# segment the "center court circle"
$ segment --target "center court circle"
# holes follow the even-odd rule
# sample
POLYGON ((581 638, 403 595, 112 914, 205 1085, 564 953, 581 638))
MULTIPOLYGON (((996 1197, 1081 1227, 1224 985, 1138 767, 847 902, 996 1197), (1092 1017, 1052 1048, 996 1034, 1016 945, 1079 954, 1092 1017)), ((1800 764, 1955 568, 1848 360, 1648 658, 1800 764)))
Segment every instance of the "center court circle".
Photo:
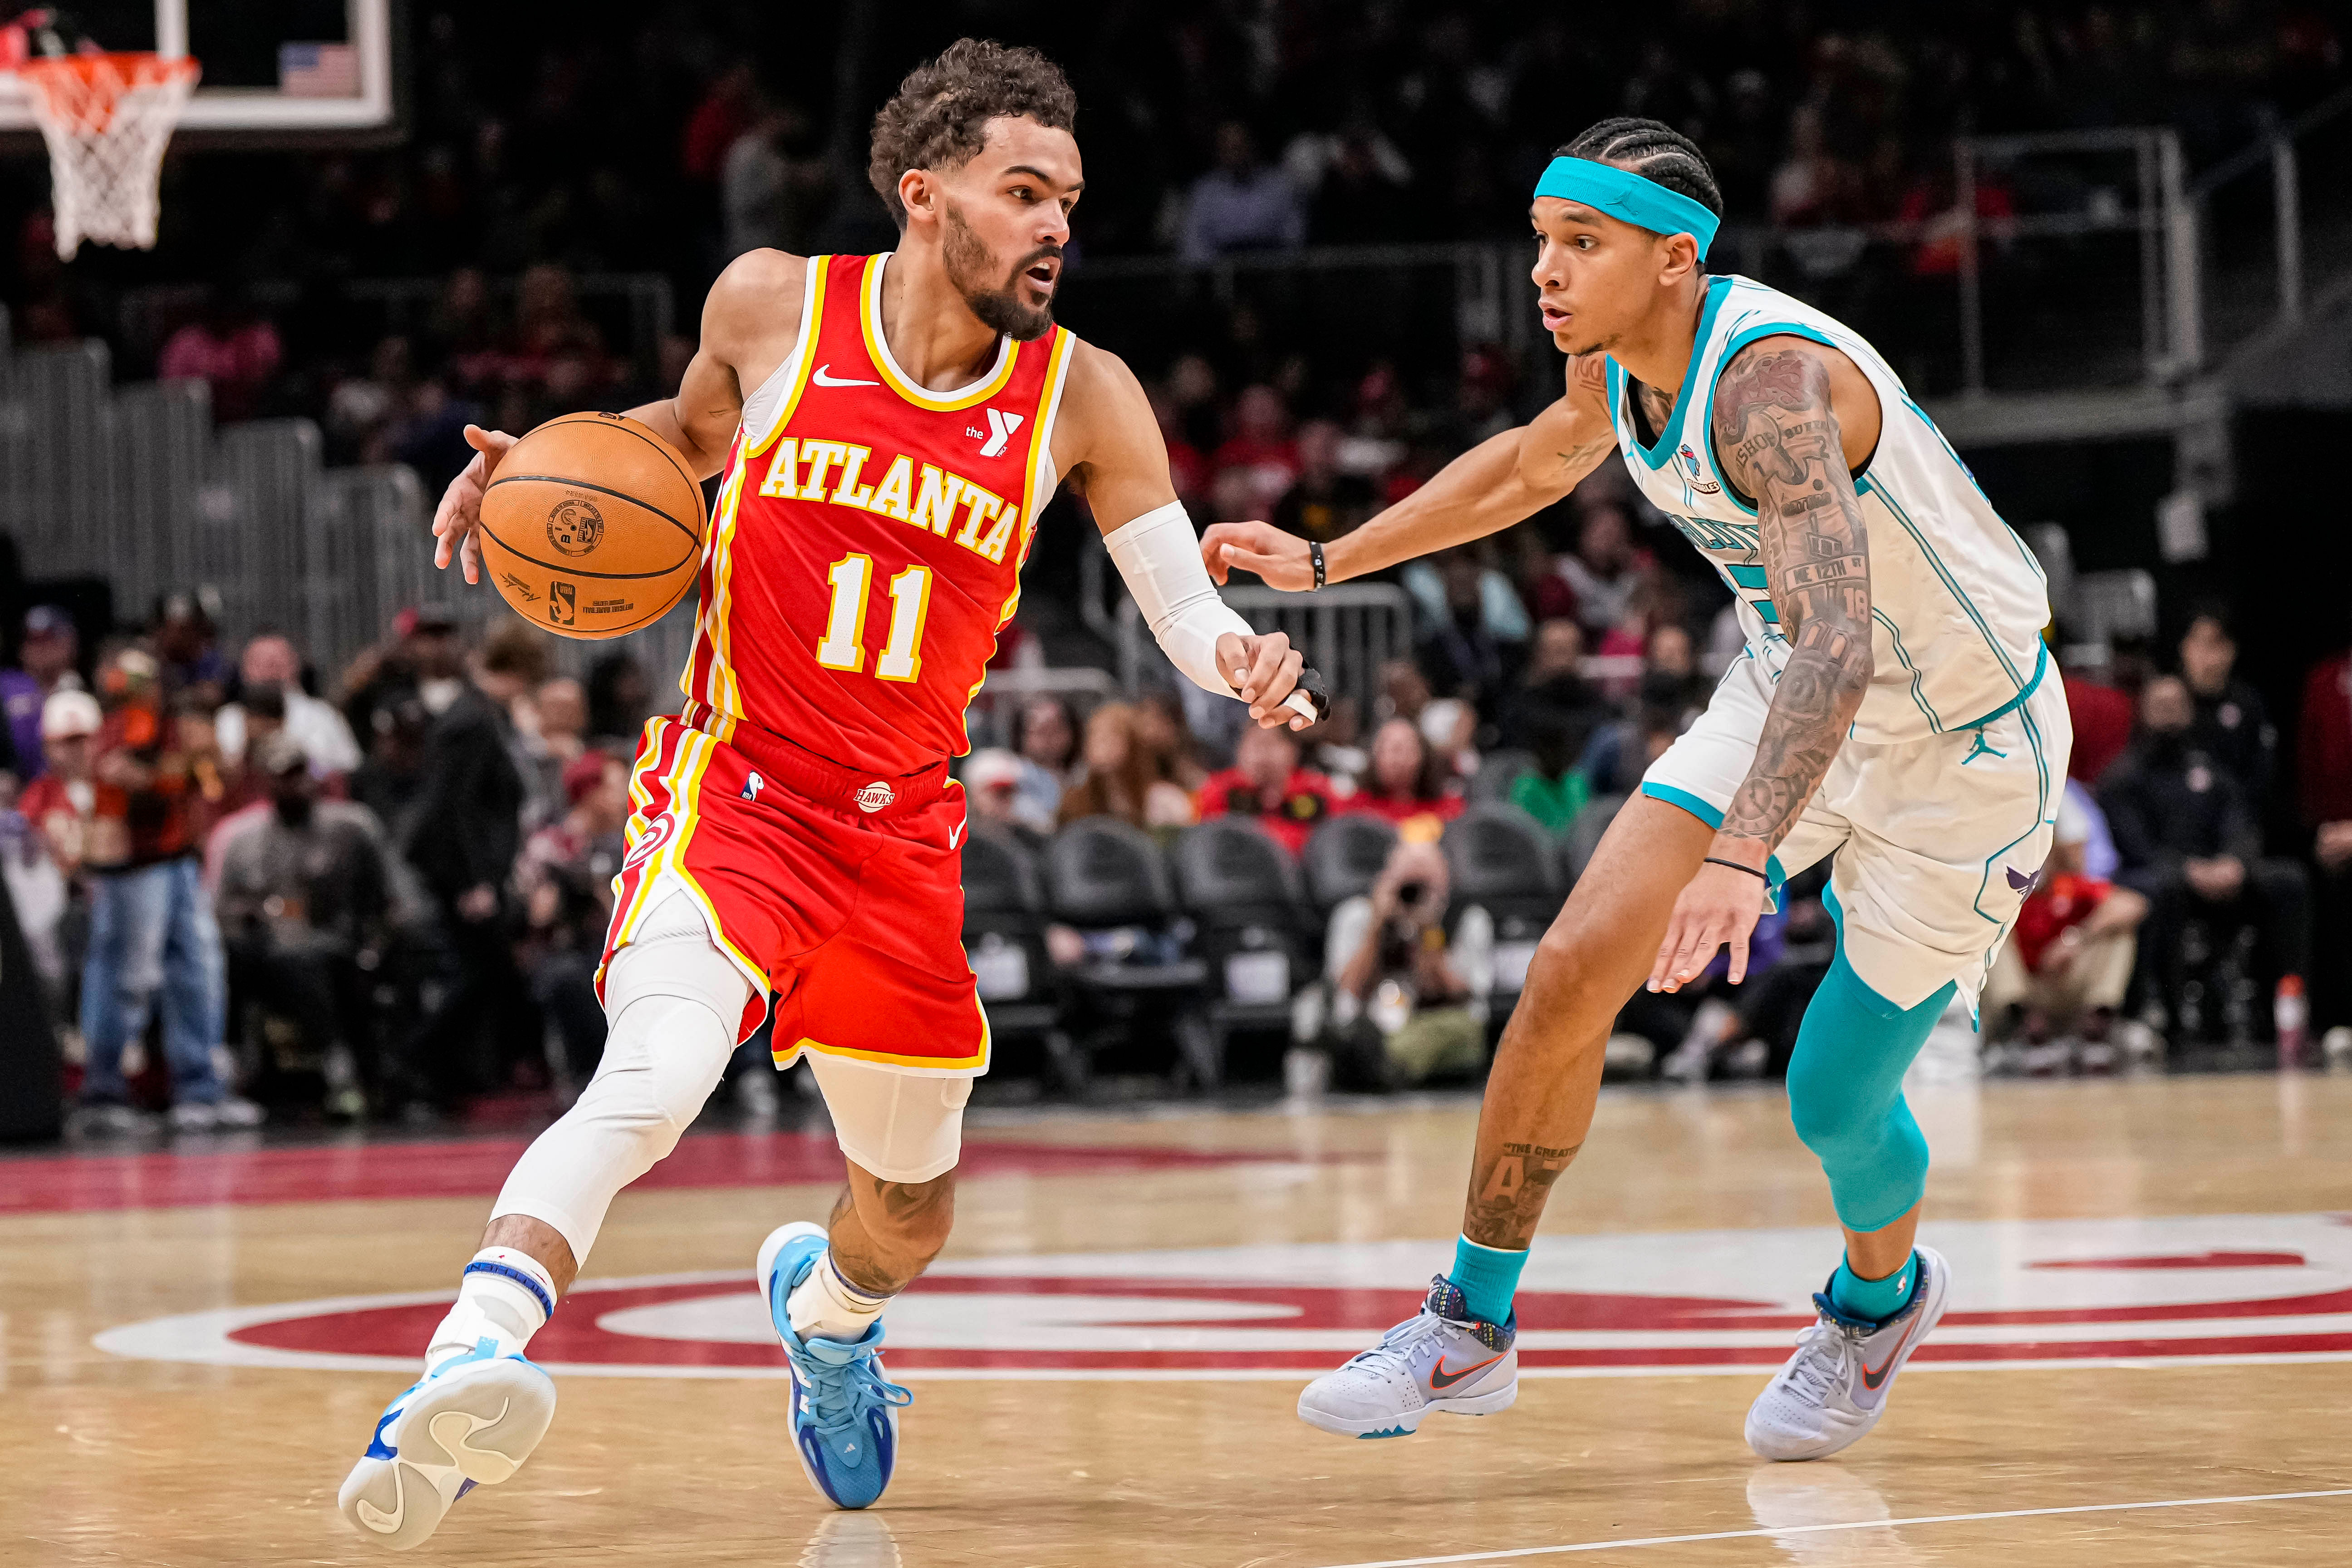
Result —
MULTIPOLYGON (((1412 1310, 1448 1248, 1441 1240, 1412 1240, 997 1258, 941 1263, 890 1308, 887 1363, 894 1376, 943 1378, 1304 1379, 1326 1371, 1412 1310)), ((1954 1265, 1954 1306, 1915 1365, 1976 1368, 2352 1360, 2352 1220, 2327 1213, 2116 1220, 1952 1222, 1922 1230, 1954 1265)), ((1517 1297, 1523 1376, 1760 1373, 1779 1365, 1811 1311, 1829 1244, 1816 1228, 1541 1237, 1517 1297)), ((532 1357, 558 1375, 783 1377, 786 1366, 748 1270, 581 1281, 532 1344, 532 1357)), ((451 1296, 433 1291, 226 1309, 121 1325, 95 1337, 99 1348, 125 1357, 214 1364, 408 1372, 451 1296)))

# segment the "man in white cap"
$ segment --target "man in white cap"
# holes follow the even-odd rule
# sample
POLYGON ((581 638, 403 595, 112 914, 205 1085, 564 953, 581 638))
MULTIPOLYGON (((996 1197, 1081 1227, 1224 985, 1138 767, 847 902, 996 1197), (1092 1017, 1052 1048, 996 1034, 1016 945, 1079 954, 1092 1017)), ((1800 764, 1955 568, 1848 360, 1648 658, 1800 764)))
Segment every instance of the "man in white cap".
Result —
POLYGON ((93 742, 102 722, 97 700, 84 690, 64 689, 50 694, 42 705, 39 735, 47 768, 26 786, 18 799, 18 813, 39 832, 60 871, 69 879, 78 875, 85 851, 87 830, 94 811, 93 742))

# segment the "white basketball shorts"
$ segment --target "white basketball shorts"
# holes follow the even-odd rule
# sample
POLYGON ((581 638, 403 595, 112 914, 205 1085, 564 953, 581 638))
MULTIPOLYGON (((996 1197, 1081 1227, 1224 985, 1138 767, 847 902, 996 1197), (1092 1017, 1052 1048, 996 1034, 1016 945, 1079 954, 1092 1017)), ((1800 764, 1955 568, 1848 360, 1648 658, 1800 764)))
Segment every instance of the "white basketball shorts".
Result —
MULTIPOLYGON (((1773 860, 1775 883, 1833 854, 1829 894, 1848 962, 1866 985, 1906 1009, 1953 982, 1972 1008, 1990 963, 2050 850, 2073 736, 2062 683, 2046 666, 2025 700, 1980 725, 1890 744, 1848 740, 1773 860)), ((1647 771, 1642 791, 1717 826, 1755 757, 1773 689, 1773 674, 1761 660, 1744 654, 1724 679, 1705 712, 1647 771)))

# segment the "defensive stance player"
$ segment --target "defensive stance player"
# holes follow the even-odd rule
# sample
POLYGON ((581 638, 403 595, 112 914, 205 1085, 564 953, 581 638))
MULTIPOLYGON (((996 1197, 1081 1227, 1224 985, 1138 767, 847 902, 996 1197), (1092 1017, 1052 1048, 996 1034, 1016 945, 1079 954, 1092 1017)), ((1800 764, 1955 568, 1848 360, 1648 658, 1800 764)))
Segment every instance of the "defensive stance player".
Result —
POLYGON ((1752 925, 1784 877, 1834 853, 1828 899, 1841 931, 1836 960, 1805 1016, 1787 1081, 1793 1121, 1826 1172, 1846 1247, 1795 1353, 1751 1408, 1746 1436, 1760 1456, 1794 1460, 1835 1453, 1875 1425, 1894 1378, 1944 1311, 1950 1288, 1943 1258, 1914 1244, 1928 1152, 1899 1090, 1905 1070, 1956 991, 1972 999, 2049 847, 2072 734, 2059 683, 2045 679, 2046 593, 2038 566, 1880 356, 1836 321, 1769 288, 1703 270, 1721 198, 1697 149, 1656 121, 1613 119, 1559 150, 1531 205, 1543 319, 1570 359, 1564 396, 1526 426, 1494 437, 1327 552, 1256 523, 1211 528, 1202 547, 1213 576, 1239 565, 1279 587, 1307 590, 1502 529, 1559 499, 1612 452, 1735 592, 1748 642, 1701 718, 1660 758, 1612 826, 1539 951, 1486 1089, 1458 1256, 1416 1317, 1301 1394, 1300 1415, 1321 1429, 1361 1437, 1408 1435, 1432 1409, 1486 1415, 1516 1398, 1513 1291, 1549 1190, 1587 1137, 1612 1019, 1638 984, 1671 991, 1695 979, 1727 942, 1731 980, 1743 977, 1752 925))
MULTIPOLYGON (((510 1477, 549 1426, 555 1389, 524 1352, 585 1259, 614 1194, 670 1152, 739 1045, 774 1006, 777 1065, 809 1057, 847 1159, 847 1186, 826 1226, 786 1225, 760 1247, 756 1272, 791 1363, 790 1436, 811 1481, 837 1507, 871 1505, 891 1479, 902 1390, 884 1379, 878 1353, 886 1306, 934 1257, 949 1232, 963 1106, 989 1056, 989 1032, 960 942, 964 802, 946 761, 965 749, 964 711, 1016 596, 1037 513, 1060 481, 1084 493, 1148 622, 1179 669, 1211 690, 1244 697, 1260 723, 1298 722, 1300 658, 1279 635, 1255 637, 1209 584, 1146 395, 1123 363, 1055 326, 1051 315, 1072 208, 1083 186, 1071 89, 1037 52, 964 40, 911 74, 876 120, 869 174, 904 234, 894 254, 806 258, 755 250, 731 264, 708 297, 698 350, 675 398, 633 410, 705 474, 725 470, 701 563, 699 616, 679 714, 649 722, 636 765, 627 855, 598 986, 611 1026, 601 1066, 577 1102, 518 1162, 416 1384, 391 1403, 340 1496, 355 1526, 395 1548, 421 1542, 465 1489, 510 1477)), ((476 581, 478 503, 509 437, 468 430, 479 454, 441 502, 436 558, 476 581)))

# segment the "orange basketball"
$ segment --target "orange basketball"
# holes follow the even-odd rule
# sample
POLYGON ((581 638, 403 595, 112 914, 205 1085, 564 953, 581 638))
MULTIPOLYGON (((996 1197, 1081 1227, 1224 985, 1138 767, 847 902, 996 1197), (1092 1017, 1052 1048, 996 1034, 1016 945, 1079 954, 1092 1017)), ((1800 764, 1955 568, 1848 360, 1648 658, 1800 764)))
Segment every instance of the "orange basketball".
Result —
POLYGON ((704 519, 702 489, 678 453, 646 426, 618 414, 590 412, 558 416, 528 433, 500 461, 480 503, 481 545, 485 568, 502 596, 519 614, 558 635, 583 639, 612 638, 653 623, 685 595, 697 575, 704 519))

